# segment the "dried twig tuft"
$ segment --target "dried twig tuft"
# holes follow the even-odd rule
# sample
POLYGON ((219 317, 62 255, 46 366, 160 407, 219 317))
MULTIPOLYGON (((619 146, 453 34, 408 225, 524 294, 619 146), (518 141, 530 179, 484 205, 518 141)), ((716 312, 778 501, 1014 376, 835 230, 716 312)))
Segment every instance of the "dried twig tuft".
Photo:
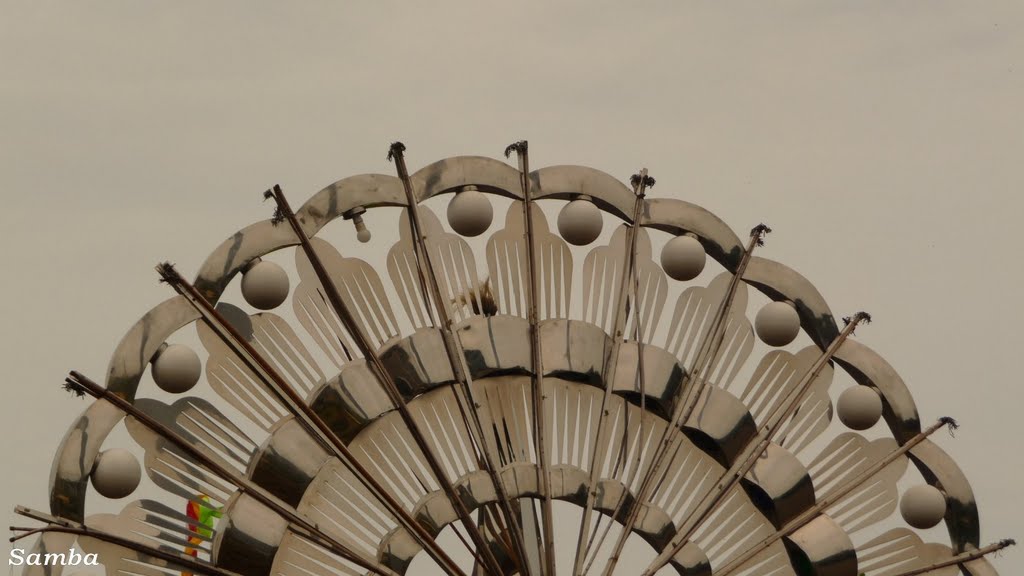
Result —
POLYGON ((760 247, 760 246, 764 246, 764 239, 766 235, 772 232, 771 228, 765 224, 761 223, 752 229, 750 235, 752 238, 756 238, 756 245, 760 247))
POLYGON ((405 145, 399 141, 395 141, 390 145, 389 150, 387 155, 387 159, 390 163, 396 156, 401 156, 406 149, 405 145))
POLYGON ((181 277, 176 270, 171 262, 162 262, 155 267, 160 277, 160 283, 167 283, 172 285, 176 285, 180 283, 181 277))
POLYGON ((949 430, 950 436, 955 436, 955 432, 960 426, 953 417, 945 416, 939 419, 941 423, 947 425, 949 430))
POLYGON ((649 175, 643 177, 639 174, 633 174, 630 178, 630 182, 634 190, 639 190, 642 184, 645 189, 653 188, 656 182, 655 178, 649 175))
POLYGON ((62 385, 62 389, 73 394, 79 398, 86 396, 86 389, 79 383, 69 378, 65 380, 64 384, 62 385))
MULTIPOLYGON (((867 324, 871 323, 872 319, 871 315, 867 313, 862 311, 857 313, 853 316, 843 317, 844 327, 849 325, 852 322, 867 324)), ((854 330, 851 334, 855 334, 854 330)))
POLYGON ((274 199, 277 205, 271 219, 272 225, 277 226, 285 220, 285 215, 281 207, 281 203, 279 200, 278 192, 280 191, 280 185, 276 185, 272 188, 264 192, 264 199, 274 199))
POLYGON ((528 142, 525 140, 521 140, 511 144, 505 148, 504 153, 505 158, 509 158, 512 152, 523 154, 527 152, 528 148, 528 142))

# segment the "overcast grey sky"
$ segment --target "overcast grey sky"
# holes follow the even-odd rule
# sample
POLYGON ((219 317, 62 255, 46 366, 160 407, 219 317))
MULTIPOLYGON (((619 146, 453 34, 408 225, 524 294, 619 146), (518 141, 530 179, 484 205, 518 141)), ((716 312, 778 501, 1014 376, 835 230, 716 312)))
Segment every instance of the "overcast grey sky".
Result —
MULTIPOLYGON (((449 155, 474 154, 497 157, 509 142, 528 137, 534 167, 570 163, 594 166, 623 179, 645 165, 659 181, 654 193, 702 204, 740 232, 763 220, 776 229, 762 254, 789 264, 816 284, 838 315, 867 309, 877 320, 857 336, 888 359, 909 383, 924 421, 951 414, 964 424, 956 439, 938 439, 968 473, 980 502, 983 541, 1024 535, 1020 417, 1024 394, 1018 363, 1024 346, 1019 249, 1024 187, 1024 4, 1018 1, 612 2, 346 2, 199 2, 2 0, 0 8, 0 169, 4 210, 0 211, 5 271, 0 289, 0 353, 6 373, 0 508, 8 511, 17 501, 44 509, 50 455, 82 405, 57 389, 69 368, 101 377, 114 347, 135 319, 170 294, 154 280, 153 263, 171 258, 190 276, 223 237, 269 214, 258 194, 274 183, 282 184, 297 204, 337 178, 368 172, 394 173, 384 159, 388 143, 402 139, 413 169, 449 155)), ((993 561, 1007 575, 1024 569, 1024 552, 1017 550, 993 561)))

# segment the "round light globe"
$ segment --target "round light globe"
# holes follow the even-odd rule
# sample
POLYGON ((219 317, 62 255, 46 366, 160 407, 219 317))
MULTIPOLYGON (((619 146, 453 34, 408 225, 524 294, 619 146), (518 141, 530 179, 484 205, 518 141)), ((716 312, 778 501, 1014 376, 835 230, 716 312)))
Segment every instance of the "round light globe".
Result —
POLYGON ((189 347, 177 344, 166 346, 159 354, 152 364, 151 370, 153 379, 160 388, 167 392, 177 394, 190 390, 199 380, 201 373, 201 362, 197 354, 189 347))
POLYGON ((883 408, 881 398, 875 390, 868 386, 856 385, 845 390, 838 399, 836 408, 839 419, 845 425, 854 430, 865 430, 875 425, 881 417, 883 408))
POLYGON ((574 245, 583 246, 591 243, 600 235, 603 225, 601 212, 591 201, 577 199, 565 205, 560 212, 557 221, 557 225, 560 233, 565 240, 574 245))
POLYGON ((794 305, 788 302, 773 302, 764 306, 758 313, 755 319, 755 331, 762 341, 771 346, 777 347, 784 346, 792 342, 798 334, 800 329, 800 319, 794 305))
POLYGON ((460 191, 449 203, 447 210, 447 217, 450 225, 454 231, 463 236, 472 237, 480 235, 490 227, 493 217, 493 209, 489 200, 486 195, 474 189, 460 191))
POLYGON ((699 275, 705 267, 706 261, 706 255, 702 245, 697 239, 684 235, 671 239, 664 247, 661 253, 661 264, 665 272, 673 279, 683 281, 691 280, 699 275))
POLYGON ((246 301, 255 308, 262 310, 269 310, 275 308, 285 301, 289 292, 289 280, 287 274, 282 267, 272 262, 263 260, 257 263, 243 273, 241 288, 242 294, 246 301))
POLYGON ((946 511, 946 498, 937 488, 926 484, 922 484, 910 488, 904 492, 900 502, 900 512, 905 521, 914 528, 923 529, 934 527, 943 519, 946 511))
POLYGON ((132 453, 125 449, 115 448, 100 453, 90 476, 93 487, 102 495, 108 498, 115 499, 123 498, 131 494, 139 485, 141 478, 141 468, 138 461, 132 453))

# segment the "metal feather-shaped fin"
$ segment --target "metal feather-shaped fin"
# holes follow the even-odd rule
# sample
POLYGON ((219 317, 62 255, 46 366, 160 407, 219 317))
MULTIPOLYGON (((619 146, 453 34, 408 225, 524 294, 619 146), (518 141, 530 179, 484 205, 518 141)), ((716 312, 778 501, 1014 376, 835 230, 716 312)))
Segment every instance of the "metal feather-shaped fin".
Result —
POLYGON ((204 526, 204 531, 193 530, 190 526, 196 525, 196 519, 190 517, 186 514, 175 510, 164 504, 151 500, 140 500, 127 505, 118 516, 128 532, 148 539, 148 542, 142 542, 152 547, 171 552, 179 552, 187 548, 195 549, 203 558, 210 558, 214 539, 217 533, 216 525, 204 526))
POLYGON ((783 542, 778 541, 743 564, 732 573, 733 576, 797 576, 783 542))
MULTIPOLYGON (((708 338, 716 312, 727 294, 732 275, 723 273, 713 279, 707 287, 694 286, 686 289, 679 296, 671 318, 665 348, 676 356, 684 367, 694 366, 703 343, 708 338)), ((715 358, 710 360, 711 371, 705 375, 705 380, 728 389, 753 349, 754 339, 753 330, 746 316, 747 300, 747 287, 742 283, 737 286, 727 319, 722 345, 715 358)))
MULTIPOLYGON (((148 476, 160 487, 187 500, 202 504, 202 494, 207 496, 218 505, 224 505, 236 489, 194 462, 179 449, 150 429, 129 416, 125 421, 129 434, 145 451, 145 468, 148 476)), ((195 421, 187 414, 183 425, 178 422, 178 415, 194 410, 192 401, 199 399, 183 399, 171 407, 154 400, 141 399, 136 402, 139 408, 155 419, 169 425, 196 448, 221 465, 241 473, 246 469, 237 459, 227 455, 245 450, 245 441, 234 445, 213 432, 195 433, 195 421)), ((210 421, 227 422, 215 409, 211 413, 217 413, 210 421)))
MULTIPOLYGON (((858 563, 858 570, 868 576, 893 576, 911 570, 924 567, 952 557, 952 552, 948 546, 940 544, 925 544, 915 532, 905 528, 894 528, 856 547, 858 563)), ((960 573, 958 566, 954 565, 929 572, 929 576, 955 576, 960 573)))
MULTIPOLYGON (((357 551, 371 557, 377 555, 377 547, 387 534, 396 528, 397 523, 381 504, 375 499, 361 482, 337 459, 331 459, 322 467, 297 508, 299 512, 327 533, 357 551)), ((287 550, 287 541, 281 545, 282 551, 287 550)), ((300 548, 304 549, 302 544, 295 544, 300 548)))
POLYGON ((287 533, 282 540, 270 574, 284 576, 357 576, 364 573, 365 571, 292 533, 287 533))
MULTIPOLYGON (((825 500, 897 449, 896 441, 890 438, 870 441, 855 433, 849 432, 837 436, 808 466, 818 500, 825 500)), ((906 456, 900 456, 831 505, 825 511, 849 534, 889 517, 895 509, 898 501, 897 482, 905 472, 908 462, 906 456)))
POLYGON ((300 394, 307 395, 324 381, 325 375, 309 351, 287 321, 273 313, 261 313, 251 316, 254 337, 251 342, 256 351, 274 367, 300 394))
MULTIPOLYGON (((382 283, 375 269, 365 261, 358 258, 344 257, 330 244, 320 239, 312 238, 311 244, 348 309, 352 311, 361 330, 377 349, 401 333, 382 283)), ((352 336, 343 325, 327 298, 323 288, 304 251, 296 250, 296 260, 300 281, 293 296, 293 305, 300 322, 334 364, 338 367, 354 357, 356 352, 352 342, 352 336)))
POLYGON ((770 536, 775 530, 769 521, 754 505, 745 491, 737 485, 725 497, 710 515, 708 519, 695 535, 693 541, 705 551, 713 566, 725 565, 766 537, 770 536))
MULTIPOLYGON (((763 428, 774 425, 785 411, 780 409, 795 398, 796 391, 802 380, 812 369, 820 354, 820 350, 812 346, 800 351, 795 355, 783 350, 774 350, 765 355, 756 368, 750 381, 738 397, 747 406, 758 425, 763 428)), ((796 454, 823 432, 831 421, 832 407, 827 391, 832 382, 834 371, 830 365, 825 365, 811 383, 796 410, 781 427, 777 437, 779 444, 796 454)))
MULTIPOLYGON (((436 216, 429 208, 420 205, 418 212, 425 242, 434 271, 423 270, 423 274, 435 274, 443 303, 448 308, 447 315, 453 322, 460 322, 475 314, 483 314, 487 309, 482 300, 483 292, 477 270, 473 253, 466 241, 457 235, 445 232, 436 216)), ((431 326, 434 312, 432 301, 426 294, 429 277, 420 275, 416 248, 408 211, 404 209, 399 224, 399 240, 390 250, 387 258, 389 275, 410 321, 415 329, 431 326)))
MULTIPOLYGON (((407 317, 415 329, 425 328, 433 325, 433 310, 431 299, 427 297, 425 281, 420 275, 418 259, 412 227, 407 209, 403 209, 399 222, 399 239, 388 252, 387 263, 389 275, 407 317)), ((423 213, 430 212, 423 207, 423 213)))
MULTIPOLYGON (((189 573, 189 569, 179 565, 88 536, 83 536, 78 538, 78 543, 85 554, 97 554, 97 560, 105 567, 107 576, 121 575, 126 576, 179 576, 189 573)), ((127 537, 124 533, 118 536, 127 537)))
MULTIPOLYGON (((257 375, 205 323, 200 322, 195 325, 201 342, 209 354, 206 366, 207 380, 217 394, 256 425, 268 431, 289 413, 257 375)), ((250 316, 234 306, 219 304, 218 311, 223 311, 232 324, 276 371, 284 376, 301 393, 309 394, 325 377, 303 343, 284 319, 272 313, 263 313, 250 316)))
MULTIPOLYGON (((527 295, 530 281, 529 276, 522 202, 516 201, 509 207, 504 228, 492 235, 487 244, 486 257, 490 282, 499 313, 527 317, 527 295)), ((567 244, 558 236, 550 232, 545 216, 539 206, 531 205, 534 233, 534 244, 537 256, 539 293, 537 297, 538 319, 563 318, 568 317, 572 283, 572 254, 567 244)))
MULTIPOLYGON (((135 402, 137 408, 170 429, 178 436, 206 455, 217 460, 220 464, 231 468, 243 475, 257 448, 256 443, 214 406, 204 399, 195 397, 179 398, 173 405, 167 405, 153 399, 140 399, 135 402)), ((141 428, 136 426, 132 436, 141 428)))
MULTIPOLYGON (((622 280, 624 264, 629 248, 626 244, 628 227, 623 225, 615 230, 608 245, 595 248, 588 253, 584 261, 583 272, 583 319, 599 326, 610 334, 614 332, 615 309, 622 280)), ((667 295, 667 278, 662 270, 651 258, 651 241, 645 229, 636 229, 636 286, 628 286, 627 290, 636 292, 629 306, 624 335, 631 339, 639 322, 641 341, 650 342, 659 324, 667 295)))
MULTIPOLYGON (((207 535, 188 528, 195 520, 158 502, 147 500, 131 502, 117 515, 99 514, 88 517, 85 523, 89 528, 110 534, 172 554, 180 554, 189 548, 197 551, 199 561, 210 561, 213 540, 216 536, 216 527, 209 527, 207 535)), ((190 571, 183 566, 91 537, 83 536, 77 540, 84 553, 96 553, 100 562, 107 568, 107 574, 123 574, 127 576, 179 576, 190 571)))
POLYGON ((477 269, 474 254, 466 240, 456 234, 445 232, 434 212, 421 205, 418 210, 426 247, 430 254, 430 259, 442 298, 449 308, 448 317, 456 324, 474 315, 480 315, 488 308, 482 300, 484 293, 477 269), (463 299, 464 295, 469 297, 468 303, 463 299))

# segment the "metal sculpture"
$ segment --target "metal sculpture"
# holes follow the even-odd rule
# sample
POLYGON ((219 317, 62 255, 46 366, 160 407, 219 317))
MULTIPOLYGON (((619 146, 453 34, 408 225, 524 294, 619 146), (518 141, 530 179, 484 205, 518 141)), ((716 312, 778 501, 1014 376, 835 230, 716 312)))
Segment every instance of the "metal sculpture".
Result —
MULTIPOLYGON (((928 436, 955 423, 946 417, 923 428, 907 387, 887 362, 851 336, 870 316, 858 312, 840 326, 817 289, 795 271, 754 254, 770 228, 755 226, 745 243, 714 215, 682 200, 647 198, 655 180, 643 169, 626 186, 602 172, 572 165, 530 170, 526 141, 508 146, 519 167, 483 157, 451 157, 409 174, 400 142, 388 150, 398 176, 362 175, 335 182, 294 212, 279 186, 265 194, 277 207, 273 218, 243 229, 215 249, 191 284, 170 263, 158 266, 159 277, 178 293, 146 314, 126 335, 113 355, 105 387, 74 371, 65 384, 70 391, 96 399, 69 430, 54 459, 49 515, 19 507, 18 513, 46 523, 41 529, 19 528, 17 539, 39 533, 36 554, 78 547, 97 556, 111 574, 332 576, 338 574, 408 574, 419 556, 442 574, 514 574, 554 576, 563 555, 572 575, 605 574, 904 576, 919 574, 995 575, 985 556, 1013 542, 982 546, 974 497, 963 473, 928 436), (335 219, 353 220, 360 243, 372 240, 363 215, 386 206, 401 209, 397 239, 381 262, 369 262, 316 236, 335 219), (125 498, 140 484, 139 448, 147 476, 166 498, 131 502, 118 514, 85 514, 89 481, 106 498, 125 498), (156 385, 169 394, 187 394, 204 374, 218 404, 190 395, 168 404, 137 394, 149 365, 156 385), (491 197, 511 199, 503 227, 488 237, 482 255, 466 241, 492 227, 491 197), (950 544, 930 544, 892 517, 897 505, 908 526, 922 530, 945 521, 950 544), (606 244, 585 252, 578 277, 573 252, 599 238, 604 214, 620 220, 606 244), (624 565, 623 548, 636 536, 652 547, 648 566, 624 565), (107 435, 122 419, 138 448, 106 447, 107 435), (265 256, 294 246, 297 282, 265 256), (572 503, 579 512, 575 528, 557 530, 555 506, 572 503), (204 354, 167 341, 194 323, 204 354), (239 274, 243 297, 256 313, 219 301, 239 274), (450 233, 426 203, 441 194, 455 194, 447 209, 450 233), (746 315, 749 285, 770 298, 751 324, 746 315), (856 382, 832 403, 831 386, 836 365, 856 382), (724 268, 705 285, 695 283, 708 255, 724 268), (890 433, 873 441, 857 433, 884 419, 890 433), (553 233, 541 206, 565 202, 553 233), (911 461, 924 482, 899 493, 911 461), (458 537, 462 561, 438 537, 448 528, 458 537), (297 326, 273 312, 290 298, 297 326), (670 237, 656 262, 650 232, 670 237), (802 328, 811 345, 789 351, 802 328), (750 364, 758 337, 770 350, 750 364), (849 432, 830 426, 835 411, 849 432)), ((55 573, 59 568, 29 566, 25 573, 55 573)))

